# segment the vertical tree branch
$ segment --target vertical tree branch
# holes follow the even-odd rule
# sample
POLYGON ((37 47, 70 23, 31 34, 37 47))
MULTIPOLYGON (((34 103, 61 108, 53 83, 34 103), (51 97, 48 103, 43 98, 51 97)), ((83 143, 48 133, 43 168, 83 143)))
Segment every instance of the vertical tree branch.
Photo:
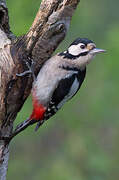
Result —
POLYGON ((0 145, 0 162, 1 160, 0 165, 0 180, 6 180, 6 176, 8 167, 9 153, 9 145, 5 145, 4 142, 1 142, 0 145))
POLYGON ((29 31, 26 35, 22 36, 14 41, 15 37, 10 30, 9 22, 8 11, 5 0, 0 0, 0 103, 0 163, 0 180, 5 180, 6 173, 8 164, 9 154, 9 142, 5 140, 12 136, 13 130, 13 123, 18 113, 21 109, 24 103, 30 92, 32 85, 32 81, 33 81, 32 77, 28 78, 27 76, 21 77, 16 76, 17 73, 25 72, 23 71, 27 70, 26 62, 31 63, 32 59, 36 64, 34 70, 36 75, 46 60, 51 57, 52 54, 55 50, 61 41, 64 39, 69 28, 71 18, 75 9, 80 1, 78 0, 43 0, 40 7, 35 19, 29 31))
MULTIPOLYGON (((2 49, 9 44, 11 44, 11 41, 9 39, 13 40, 15 37, 10 30, 9 21, 8 10, 6 5, 6 1, 4 0, 0 0, 0 53, 4 58, 4 51, 3 53, 2 49)), ((5 180, 6 178, 7 171, 8 167, 9 151, 9 144, 6 144, 5 140, 0 140, 0 180, 5 180)), ((4 94, 3 89, 4 91, 3 84, 2 78, 3 80, 2 73, 2 69, 1 71, 2 65, 2 59, 0 56, 0 103, 0 123, 4 115, 3 106, 3 100, 2 95, 4 94)), ((4 127, 6 128, 1 129, 1 124, 0 126, 0 136, 4 134, 5 136, 5 134, 9 135, 11 131, 10 125, 9 128, 4 127)), ((3 64, 5 65, 5 61, 3 64)), ((7 67, 6 70, 7 72, 7 67)))

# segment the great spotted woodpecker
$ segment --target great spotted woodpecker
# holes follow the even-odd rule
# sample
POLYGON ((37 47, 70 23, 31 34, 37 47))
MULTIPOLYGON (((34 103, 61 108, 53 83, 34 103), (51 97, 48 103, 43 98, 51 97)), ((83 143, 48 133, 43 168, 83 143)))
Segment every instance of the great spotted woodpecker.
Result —
POLYGON ((90 40, 86 38, 77 38, 68 48, 67 50, 61 53, 59 53, 51 58, 44 64, 39 73, 36 79, 33 84, 32 90, 33 110, 31 116, 25 121, 20 126, 21 129, 23 129, 30 124, 36 123, 37 121, 37 125, 35 129, 36 130, 47 120, 52 116, 70 99, 77 93, 81 86, 84 80, 86 73, 86 67, 90 62, 96 54, 100 53, 105 51, 106 50, 96 48, 96 46, 93 41, 90 40))

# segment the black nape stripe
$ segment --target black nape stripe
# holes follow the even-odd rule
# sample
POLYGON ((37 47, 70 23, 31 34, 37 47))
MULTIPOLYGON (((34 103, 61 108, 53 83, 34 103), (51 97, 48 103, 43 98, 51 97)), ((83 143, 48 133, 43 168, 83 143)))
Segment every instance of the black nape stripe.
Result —
POLYGON ((90 51, 83 52, 78 55, 75 56, 71 54, 67 51, 68 52, 62 52, 57 55, 59 56, 63 56, 63 58, 72 59, 74 60, 82 56, 86 56, 89 52, 90 51))

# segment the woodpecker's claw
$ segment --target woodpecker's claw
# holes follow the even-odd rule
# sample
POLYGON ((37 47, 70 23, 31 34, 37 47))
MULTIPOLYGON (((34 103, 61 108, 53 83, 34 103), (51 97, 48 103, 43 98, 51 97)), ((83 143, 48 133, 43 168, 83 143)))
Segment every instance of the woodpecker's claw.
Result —
POLYGON ((27 74, 33 73, 29 70, 22 73, 18 73, 20 74, 16 73, 17 76, 21 77, 26 75, 27 74))
POLYGON ((39 128, 44 122, 45 121, 39 121, 36 126, 35 129, 36 132, 39 128))
POLYGON ((32 74, 33 78, 34 81, 36 78, 34 72, 34 65, 35 63, 32 59, 31 62, 31 66, 26 60, 25 63, 28 68, 28 70, 22 73, 18 73, 20 74, 16 73, 17 76, 21 77, 26 75, 27 74, 32 74))

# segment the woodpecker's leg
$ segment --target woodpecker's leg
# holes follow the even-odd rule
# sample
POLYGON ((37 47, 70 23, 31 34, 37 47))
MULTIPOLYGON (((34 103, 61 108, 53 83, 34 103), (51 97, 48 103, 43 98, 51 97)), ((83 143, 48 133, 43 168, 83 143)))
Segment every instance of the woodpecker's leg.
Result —
POLYGON ((35 129, 36 132, 40 126, 44 123, 44 120, 40 121, 39 121, 36 126, 35 129))
POLYGON ((31 64, 31 66, 26 60, 25 63, 28 68, 28 70, 23 72, 24 73, 16 74, 16 75, 20 77, 25 76, 27 74, 32 74, 34 82, 36 78, 34 72, 34 61, 32 59, 31 64))

